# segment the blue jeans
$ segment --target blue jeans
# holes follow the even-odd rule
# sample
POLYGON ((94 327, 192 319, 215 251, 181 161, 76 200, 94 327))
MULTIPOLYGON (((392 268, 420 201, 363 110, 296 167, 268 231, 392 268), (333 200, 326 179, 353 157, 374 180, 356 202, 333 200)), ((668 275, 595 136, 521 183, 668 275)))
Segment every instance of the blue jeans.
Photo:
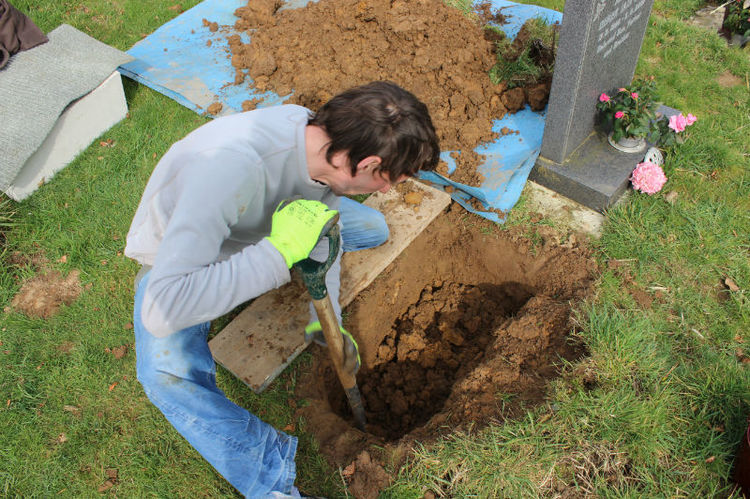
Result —
MULTIPOLYGON (((147 396, 182 436, 233 486, 246 497, 276 497, 296 493, 294 486, 296 471, 294 460, 297 446, 297 439, 274 428, 229 400, 216 385, 215 365, 207 343, 210 322, 195 325, 176 332, 164 338, 157 338, 146 330, 141 320, 141 308, 148 277, 147 273, 141 280, 136 291, 134 309, 134 325, 137 361, 137 375, 147 396)), ((342 227, 342 246, 346 252, 373 247, 383 243, 388 237, 388 230, 382 213, 343 197, 340 208, 342 227)))

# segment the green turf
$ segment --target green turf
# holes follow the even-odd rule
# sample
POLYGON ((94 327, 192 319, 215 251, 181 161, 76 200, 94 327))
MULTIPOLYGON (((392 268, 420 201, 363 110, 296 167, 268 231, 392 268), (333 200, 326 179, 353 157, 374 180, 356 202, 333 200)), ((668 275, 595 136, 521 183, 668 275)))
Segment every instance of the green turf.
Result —
MULTIPOLYGON (((652 196, 633 194, 609 212, 601 239, 592 242, 600 266, 595 295, 577 309, 575 333, 590 352, 588 359, 565 366, 563 376, 550 385, 548 401, 519 419, 472 432, 454 434, 428 447, 419 447, 402 470, 392 470, 396 480, 383 497, 422 497, 427 489, 447 497, 500 497, 573 495, 710 497, 731 495, 730 473, 733 457, 750 408, 750 326, 750 168, 750 52, 728 47, 719 37, 683 22, 705 1, 656 0, 636 74, 654 77, 664 103, 699 116, 685 144, 667 153, 665 169, 669 181, 662 192, 652 196), (633 290, 645 292, 654 300, 647 308, 633 298, 633 290)), ((78 268, 84 288, 79 298, 50 319, 33 319, 7 309, 0 317, 0 493, 3 497, 96 497, 116 473, 116 481, 105 493, 126 497, 233 497, 237 494, 171 427, 146 398, 136 380, 132 330, 132 278, 137 266, 122 255, 126 232, 150 172, 168 146, 207 120, 143 86, 124 80, 130 116, 101 137, 50 182, 21 204, 0 199, 0 266, 0 306, 7 307, 23 280, 40 272, 38 264, 21 262, 15 254, 46 259, 46 267, 66 274, 78 268), (113 348, 129 346, 124 358, 115 358, 113 348), (112 148, 98 144, 111 138, 112 148)), ((174 1, 93 0, 87 3, 14 1, 46 32, 65 22, 123 51, 178 13, 174 1)), ((327 466, 303 421, 296 420, 288 403, 300 372, 310 361, 305 354, 260 397, 221 368, 218 382, 231 398, 280 428, 287 427, 300 438, 298 484, 306 493, 340 497, 345 495, 340 472, 327 466)), ((537 225, 551 223, 529 215, 523 198, 507 223, 527 227, 532 238, 537 225)), ((562 11, 563 0, 541 0, 535 3, 562 11)), ((179 2, 184 10, 198 2, 179 2)))

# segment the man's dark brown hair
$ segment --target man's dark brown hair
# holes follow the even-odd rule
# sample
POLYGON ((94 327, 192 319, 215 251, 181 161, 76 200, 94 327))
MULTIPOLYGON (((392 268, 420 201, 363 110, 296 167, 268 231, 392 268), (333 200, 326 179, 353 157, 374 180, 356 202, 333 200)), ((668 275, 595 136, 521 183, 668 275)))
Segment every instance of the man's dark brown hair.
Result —
POLYGON ((353 176, 357 174, 357 166, 362 159, 373 155, 382 158, 380 169, 392 182, 403 175, 414 176, 420 170, 434 170, 438 162, 440 150, 437 137, 427 107, 411 93, 392 82, 377 81, 341 92, 325 104, 309 119, 308 124, 323 127, 330 139, 326 155, 329 164, 335 152, 347 152, 353 176))

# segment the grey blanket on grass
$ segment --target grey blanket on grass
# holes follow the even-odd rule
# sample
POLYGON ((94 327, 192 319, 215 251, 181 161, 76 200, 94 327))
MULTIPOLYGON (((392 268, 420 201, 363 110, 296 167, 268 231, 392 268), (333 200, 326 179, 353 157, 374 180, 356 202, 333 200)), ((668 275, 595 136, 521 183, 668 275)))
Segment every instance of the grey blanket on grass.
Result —
POLYGON ((37 150, 49 133, 60 115, 70 103, 90 92, 103 82, 118 66, 132 60, 131 56, 96 40, 68 25, 61 25, 48 34, 49 42, 29 50, 17 53, 0 72, 0 191, 5 191, 12 183, 28 158, 37 150))

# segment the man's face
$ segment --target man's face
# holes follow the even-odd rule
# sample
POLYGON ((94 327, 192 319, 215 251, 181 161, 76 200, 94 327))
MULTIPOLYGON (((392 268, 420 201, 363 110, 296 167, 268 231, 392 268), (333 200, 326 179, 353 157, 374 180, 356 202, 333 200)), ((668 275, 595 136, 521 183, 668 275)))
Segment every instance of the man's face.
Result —
POLYGON ((335 153, 331 163, 336 167, 337 175, 328 184, 332 191, 338 195, 345 195, 368 194, 378 192, 386 193, 393 186, 406 180, 409 176, 403 175, 394 181, 390 179, 387 173, 379 170, 379 163, 372 162, 359 166, 356 176, 352 176, 347 157, 345 153, 335 153))

